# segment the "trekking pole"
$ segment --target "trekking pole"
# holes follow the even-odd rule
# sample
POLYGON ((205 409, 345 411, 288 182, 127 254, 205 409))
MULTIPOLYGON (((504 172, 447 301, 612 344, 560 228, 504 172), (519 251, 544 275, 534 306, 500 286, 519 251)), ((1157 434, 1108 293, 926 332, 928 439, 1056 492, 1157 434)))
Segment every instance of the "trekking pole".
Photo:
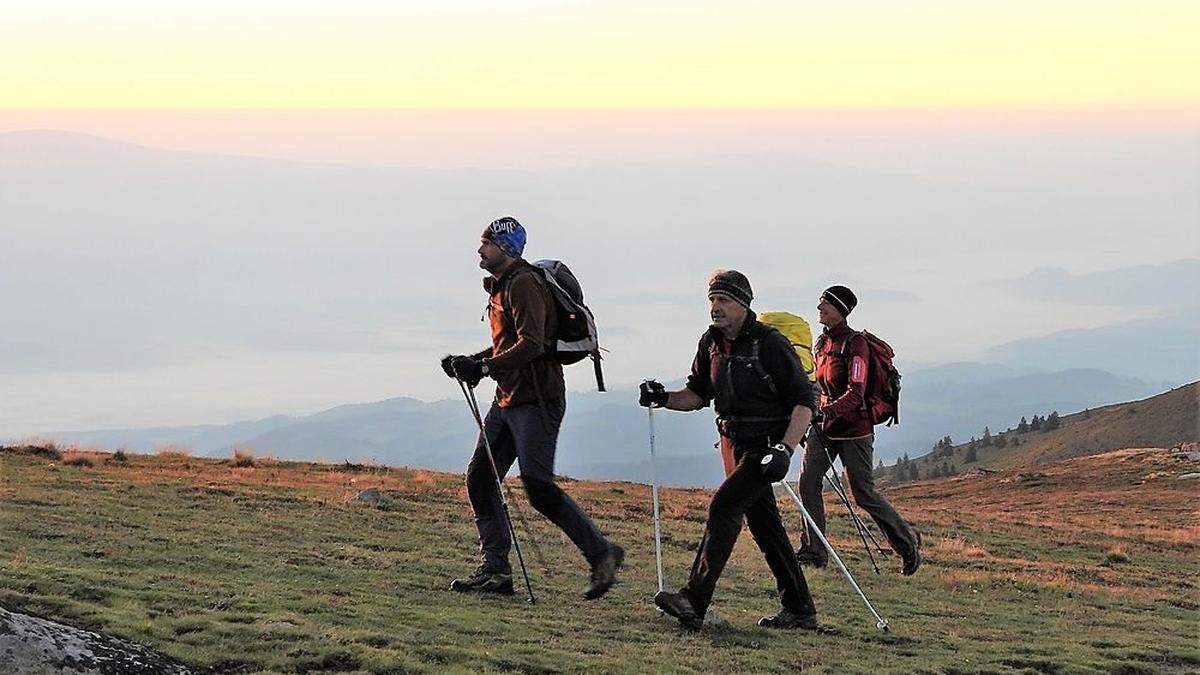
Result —
POLYGON ((888 622, 876 610, 845 565, 832 545, 820 530, 804 506, 801 500, 795 491, 787 481, 783 480, 781 482, 801 512, 806 523, 825 546, 847 580, 861 598, 876 620, 876 628, 886 632, 888 628, 888 622))
MULTIPOLYGON (((876 564, 874 558, 866 541, 868 537, 881 556, 887 556, 888 552, 884 550, 869 528, 861 518, 851 504, 846 488, 834 466, 833 459, 826 446, 824 449, 830 469, 826 477, 830 482, 835 492, 846 507, 859 532, 861 538, 877 574, 881 572, 876 564)), ((846 466, 843 460, 843 469, 846 466)))
POLYGON ((845 489, 836 471, 831 466, 831 470, 824 476, 840 500, 846 507, 870 561, 874 571, 878 575, 882 574, 871 548, 872 543, 882 556, 886 556, 887 552, 882 549, 872 533, 851 505, 845 489))
POLYGON ((661 545, 661 535, 659 515, 658 477, 655 447, 654 407, 648 407, 649 431, 649 445, 652 464, 652 494, 655 546, 655 552, 658 587, 659 592, 664 591, 664 581, 661 545))
POLYGON ((478 426, 484 445, 498 488, 501 505, 508 528, 518 559, 528 594, 527 600, 531 605, 536 602, 527 570, 508 506, 508 495, 497 467, 490 445, 490 441, 486 433, 473 388, 467 386, 464 381, 456 377, 478 426))
POLYGON ((869 560, 876 575, 881 575, 881 569, 877 563, 867 539, 869 532, 865 533, 865 527, 849 504, 844 493, 839 488, 838 484, 826 474, 825 478, 843 503, 850 509, 850 517, 858 535, 863 545, 869 560))
POLYGON ((869 538, 871 543, 877 551, 883 556, 887 556, 891 554, 891 550, 883 548, 869 527, 853 507, 850 502, 845 486, 836 472, 831 472, 832 479, 831 484, 840 499, 847 507, 858 528, 869 538))

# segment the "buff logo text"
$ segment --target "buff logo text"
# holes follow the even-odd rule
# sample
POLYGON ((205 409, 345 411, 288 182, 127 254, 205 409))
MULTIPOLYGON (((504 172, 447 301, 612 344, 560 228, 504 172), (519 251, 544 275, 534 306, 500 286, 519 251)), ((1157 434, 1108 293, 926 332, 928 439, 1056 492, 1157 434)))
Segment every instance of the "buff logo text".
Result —
POLYGON ((496 221, 491 224, 490 228, 493 233, 498 234, 511 234, 516 230, 517 224, 510 220, 506 220, 502 221, 496 221))

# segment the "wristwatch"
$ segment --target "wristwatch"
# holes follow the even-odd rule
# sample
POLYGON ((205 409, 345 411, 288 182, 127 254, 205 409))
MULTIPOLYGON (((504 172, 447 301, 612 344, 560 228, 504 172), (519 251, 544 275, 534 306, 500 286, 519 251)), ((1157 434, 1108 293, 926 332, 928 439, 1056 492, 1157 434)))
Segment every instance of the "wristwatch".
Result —
POLYGON ((480 364, 480 372, 483 377, 489 376, 490 370, 488 359, 481 359, 480 364))

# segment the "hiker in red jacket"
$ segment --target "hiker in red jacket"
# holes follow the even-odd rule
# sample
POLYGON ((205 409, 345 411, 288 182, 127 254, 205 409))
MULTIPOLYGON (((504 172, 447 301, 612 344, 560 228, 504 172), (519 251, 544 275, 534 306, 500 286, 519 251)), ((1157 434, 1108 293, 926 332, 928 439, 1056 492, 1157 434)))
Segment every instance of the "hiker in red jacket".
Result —
MULTIPOLYGON (((825 515, 822 493, 824 476, 831 466, 833 458, 840 457, 849 477, 850 488, 856 503, 872 517, 902 560, 901 573, 907 576, 915 573, 921 562, 919 535, 876 490, 873 479, 873 422, 866 410, 865 395, 870 354, 866 339, 848 325, 846 318, 857 305, 857 297, 845 286, 835 285, 822 292, 817 308, 824 329, 814 346, 815 378, 821 390, 820 404, 804 454, 798 489, 805 507, 824 533, 825 515)), ((800 563, 821 567, 827 564, 828 554, 816 537, 807 532, 795 556, 800 563)))

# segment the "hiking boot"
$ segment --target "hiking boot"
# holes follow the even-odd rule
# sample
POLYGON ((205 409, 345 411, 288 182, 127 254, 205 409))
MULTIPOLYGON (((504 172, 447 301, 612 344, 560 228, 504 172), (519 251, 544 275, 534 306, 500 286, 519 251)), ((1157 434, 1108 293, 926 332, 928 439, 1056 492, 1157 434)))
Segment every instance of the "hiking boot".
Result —
POLYGON ((811 566, 817 568, 823 568, 827 566, 828 562, 828 557, 817 553, 815 549, 799 548, 795 553, 798 564, 811 566))
POLYGON ((603 558, 592 567, 589 584, 583 591, 583 598, 590 600, 600 598, 616 583, 616 572, 623 564, 625 553, 624 549, 618 545, 612 544, 603 558))
POLYGON ((758 625, 762 627, 781 629, 793 629, 816 630, 820 628, 815 615, 802 615, 783 608, 776 615, 763 617, 758 621, 758 625))
POLYGON ((510 572, 504 572, 493 569, 485 564, 480 564, 469 578, 453 579, 449 589, 460 592, 494 593, 511 596, 514 592, 512 576, 510 572))
POLYGON ((908 555, 901 555, 902 565, 901 574, 904 576, 911 576, 916 573, 923 559, 920 550, 922 543, 922 538, 919 532, 913 530, 916 540, 916 545, 908 555))
POLYGON ((907 555, 902 556, 902 568, 900 573, 904 576, 911 576, 916 573, 923 559, 919 548, 915 548, 907 555))
POLYGON ((681 593, 672 593, 661 591, 654 596, 654 601, 657 607, 667 614, 677 619, 684 627, 698 631, 703 625, 703 619, 697 614, 690 601, 681 593))

